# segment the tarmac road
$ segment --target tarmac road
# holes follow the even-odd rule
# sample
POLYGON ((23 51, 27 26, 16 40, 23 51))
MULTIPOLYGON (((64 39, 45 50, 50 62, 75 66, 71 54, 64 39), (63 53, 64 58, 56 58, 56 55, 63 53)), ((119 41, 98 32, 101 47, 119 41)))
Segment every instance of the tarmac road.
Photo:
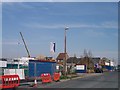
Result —
MULTIPOLYGON (((118 72, 107 72, 105 73, 101 74, 103 75, 98 75, 94 76, 96 75, 93 76, 81 78, 76 79, 72 80, 70 80, 63 82, 54 83, 52 84, 53 83, 46 85, 44 85, 43 88, 118 88, 118 72)), ((40 87, 42 87, 41 85, 40 87)))
POLYGON ((57 82, 47 83, 49 84, 44 84, 38 83, 38 87, 36 88, 118 88, 118 72, 114 72, 116 71, 112 72, 106 72, 102 74, 93 75, 91 76, 87 76, 82 78, 78 78, 70 80, 57 82))

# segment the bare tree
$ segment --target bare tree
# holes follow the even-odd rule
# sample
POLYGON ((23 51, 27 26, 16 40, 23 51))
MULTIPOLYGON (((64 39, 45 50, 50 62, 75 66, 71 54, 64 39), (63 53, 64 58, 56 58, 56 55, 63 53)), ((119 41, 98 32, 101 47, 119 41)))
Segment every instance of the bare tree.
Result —
POLYGON ((86 49, 84 49, 84 57, 88 57, 88 54, 86 49))

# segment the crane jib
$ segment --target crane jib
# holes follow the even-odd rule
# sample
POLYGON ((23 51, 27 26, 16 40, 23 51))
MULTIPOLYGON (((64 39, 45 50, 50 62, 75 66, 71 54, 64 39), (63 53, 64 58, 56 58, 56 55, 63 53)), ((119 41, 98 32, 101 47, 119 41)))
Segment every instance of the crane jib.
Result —
POLYGON ((23 37, 22 33, 20 32, 21 37, 23 41, 24 45, 28 55, 29 58, 30 56, 30 54, 28 50, 27 46, 23 37))

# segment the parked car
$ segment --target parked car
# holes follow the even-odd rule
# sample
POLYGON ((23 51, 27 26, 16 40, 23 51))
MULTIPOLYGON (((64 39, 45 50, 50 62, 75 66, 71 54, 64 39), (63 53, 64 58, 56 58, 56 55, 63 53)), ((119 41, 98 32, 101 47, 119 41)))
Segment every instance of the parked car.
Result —
POLYGON ((95 73, 103 73, 103 72, 102 68, 97 68, 93 71, 95 71, 95 73))

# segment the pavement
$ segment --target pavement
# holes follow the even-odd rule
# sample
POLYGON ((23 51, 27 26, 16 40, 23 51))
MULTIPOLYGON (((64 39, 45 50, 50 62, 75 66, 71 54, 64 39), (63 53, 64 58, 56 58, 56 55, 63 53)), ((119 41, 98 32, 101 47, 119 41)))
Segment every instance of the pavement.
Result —
MULTIPOLYGON (((65 81, 72 80, 82 78, 88 77, 95 76, 103 75, 103 73, 78 73, 76 76, 76 77, 69 79, 64 79, 59 81, 63 82, 65 81)), ((71 75, 71 77, 72 77, 72 76, 71 75)))

